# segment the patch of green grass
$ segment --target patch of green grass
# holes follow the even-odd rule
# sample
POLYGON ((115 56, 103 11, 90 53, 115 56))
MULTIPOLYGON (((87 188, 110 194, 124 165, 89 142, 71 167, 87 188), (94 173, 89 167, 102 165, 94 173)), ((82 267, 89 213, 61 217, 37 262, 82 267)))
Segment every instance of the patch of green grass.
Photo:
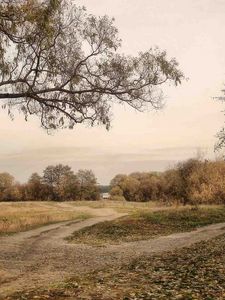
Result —
POLYGON ((75 277, 57 286, 44 290, 39 289, 18 293, 4 300, 16 300, 50 299, 59 300, 67 299, 88 300, 86 299, 99 300, 176 300, 225 300, 225 234, 210 241, 198 243, 190 247, 181 249, 174 251, 152 256, 142 256, 134 260, 127 265, 112 267, 75 277))
POLYGON ((68 240, 75 243, 85 243, 93 245, 104 245, 105 243, 109 243, 113 244, 123 242, 127 242, 148 239, 153 237, 192 230, 199 227, 215 223, 225 222, 225 207, 221 206, 222 207, 200 208, 190 208, 170 209, 154 212, 146 210, 141 210, 137 211, 131 215, 112 221, 102 222, 75 232, 68 240))
POLYGON ((143 211, 137 213, 137 218, 142 219, 153 224, 158 224, 170 226, 179 226, 186 229, 191 229, 215 223, 225 222, 225 206, 221 206, 219 207, 202 207, 197 208, 197 207, 175 209, 160 211, 152 213, 151 212, 143 211))

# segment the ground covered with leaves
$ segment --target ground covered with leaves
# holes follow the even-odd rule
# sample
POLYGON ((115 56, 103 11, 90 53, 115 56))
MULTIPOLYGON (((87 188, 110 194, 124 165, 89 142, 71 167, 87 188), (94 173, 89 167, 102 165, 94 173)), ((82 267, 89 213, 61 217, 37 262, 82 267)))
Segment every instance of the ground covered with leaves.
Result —
POLYGON ((150 210, 140 210, 128 216, 112 221, 102 222, 75 232, 69 239, 70 242, 79 243, 84 243, 94 245, 104 245, 105 243, 114 244, 122 242, 128 242, 148 239, 153 237, 192 230, 199 227, 215 223, 225 222, 225 206, 219 206, 217 207, 200 207, 171 209, 154 212, 150 210))
POLYGON ((10 300, 51 299, 60 300, 67 299, 88 300, 130 300, 179 299, 186 300, 190 299, 201 300, 220 300, 225 299, 225 235, 222 235, 210 241, 198 243, 190 247, 181 249, 171 252, 167 252, 163 254, 146 257, 142 256, 128 264, 120 267, 111 268, 72 278, 66 282, 46 290, 42 290, 38 289, 21 293, 14 294, 14 295, 5 299, 10 300))

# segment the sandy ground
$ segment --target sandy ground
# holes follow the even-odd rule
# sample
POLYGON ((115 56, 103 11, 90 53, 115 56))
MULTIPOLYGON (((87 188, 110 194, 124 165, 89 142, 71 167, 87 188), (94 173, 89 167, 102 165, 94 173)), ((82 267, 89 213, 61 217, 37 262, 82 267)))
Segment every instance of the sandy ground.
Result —
POLYGON ((117 245, 108 245, 105 247, 94 247, 81 244, 70 244, 64 239, 75 231, 102 221, 112 220, 124 215, 116 212, 112 209, 107 208, 95 209, 87 207, 71 207, 71 209, 89 212, 96 217, 82 221, 68 221, 50 225, 44 226, 40 228, 20 233, 10 236, 0 238, 0 298, 3 299, 7 295, 19 290, 41 286, 47 286, 52 283, 56 283, 76 274, 96 270, 104 267, 128 262, 132 259, 144 254, 158 253, 190 245, 197 242, 210 239, 225 232, 225 223, 216 224, 200 228, 191 232, 174 234, 145 241, 134 242, 117 245))

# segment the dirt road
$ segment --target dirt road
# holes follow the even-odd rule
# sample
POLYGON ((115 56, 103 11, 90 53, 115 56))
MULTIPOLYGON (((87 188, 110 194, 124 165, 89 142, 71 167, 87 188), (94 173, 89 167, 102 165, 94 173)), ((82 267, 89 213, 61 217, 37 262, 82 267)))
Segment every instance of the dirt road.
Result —
MULTIPOLYGON (((0 237, 0 299, 12 292, 32 287, 44 286, 61 281, 75 274, 101 268, 108 265, 124 263, 142 254, 148 254, 170 250, 190 245, 200 241, 210 239, 220 234, 225 233, 225 223, 207 226, 191 232, 185 233, 173 234, 168 236, 156 238, 146 241, 141 241, 129 243, 124 243, 120 245, 109 245, 105 247, 93 247, 79 244, 79 245, 67 243, 64 238, 70 235, 75 231, 80 229, 103 221, 116 219, 122 215, 111 209, 106 209, 102 208, 93 210, 95 217, 81 222, 69 221, 51 225, 6 237, 0 237)), ((87 208, 89 211, 94 209, 87 208)))

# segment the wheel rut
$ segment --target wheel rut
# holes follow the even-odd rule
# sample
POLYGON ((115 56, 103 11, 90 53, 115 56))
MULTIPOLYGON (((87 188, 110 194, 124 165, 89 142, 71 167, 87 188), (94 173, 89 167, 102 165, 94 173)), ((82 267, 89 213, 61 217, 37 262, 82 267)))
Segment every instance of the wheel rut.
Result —
POLYGON ((5 296, 16 291, 42 286, 47 286, 52 283, 56 283, 74 275, 99 269, 109 266, 127 263, 131 260, 141 255, 145 254, 149 255, 184 247, 189 246, 194 243, 213 238, 221 234, 225 233, 225 223, 216 224, 203 227, 190 232, 180 233, 160 237, 144 241, 133 242, 116 245, 108 245, 104 247, 94 247, 82 244, 70 244, 64 239, 73 233, 73 232, 100 222, 113 220, 124 215, 118 213, 111 209, 106 211, 102 210, 98 216, 82 221, 70 221, 44 226, 40 228, 0 238, 0 299, 4 299, 5 296))

